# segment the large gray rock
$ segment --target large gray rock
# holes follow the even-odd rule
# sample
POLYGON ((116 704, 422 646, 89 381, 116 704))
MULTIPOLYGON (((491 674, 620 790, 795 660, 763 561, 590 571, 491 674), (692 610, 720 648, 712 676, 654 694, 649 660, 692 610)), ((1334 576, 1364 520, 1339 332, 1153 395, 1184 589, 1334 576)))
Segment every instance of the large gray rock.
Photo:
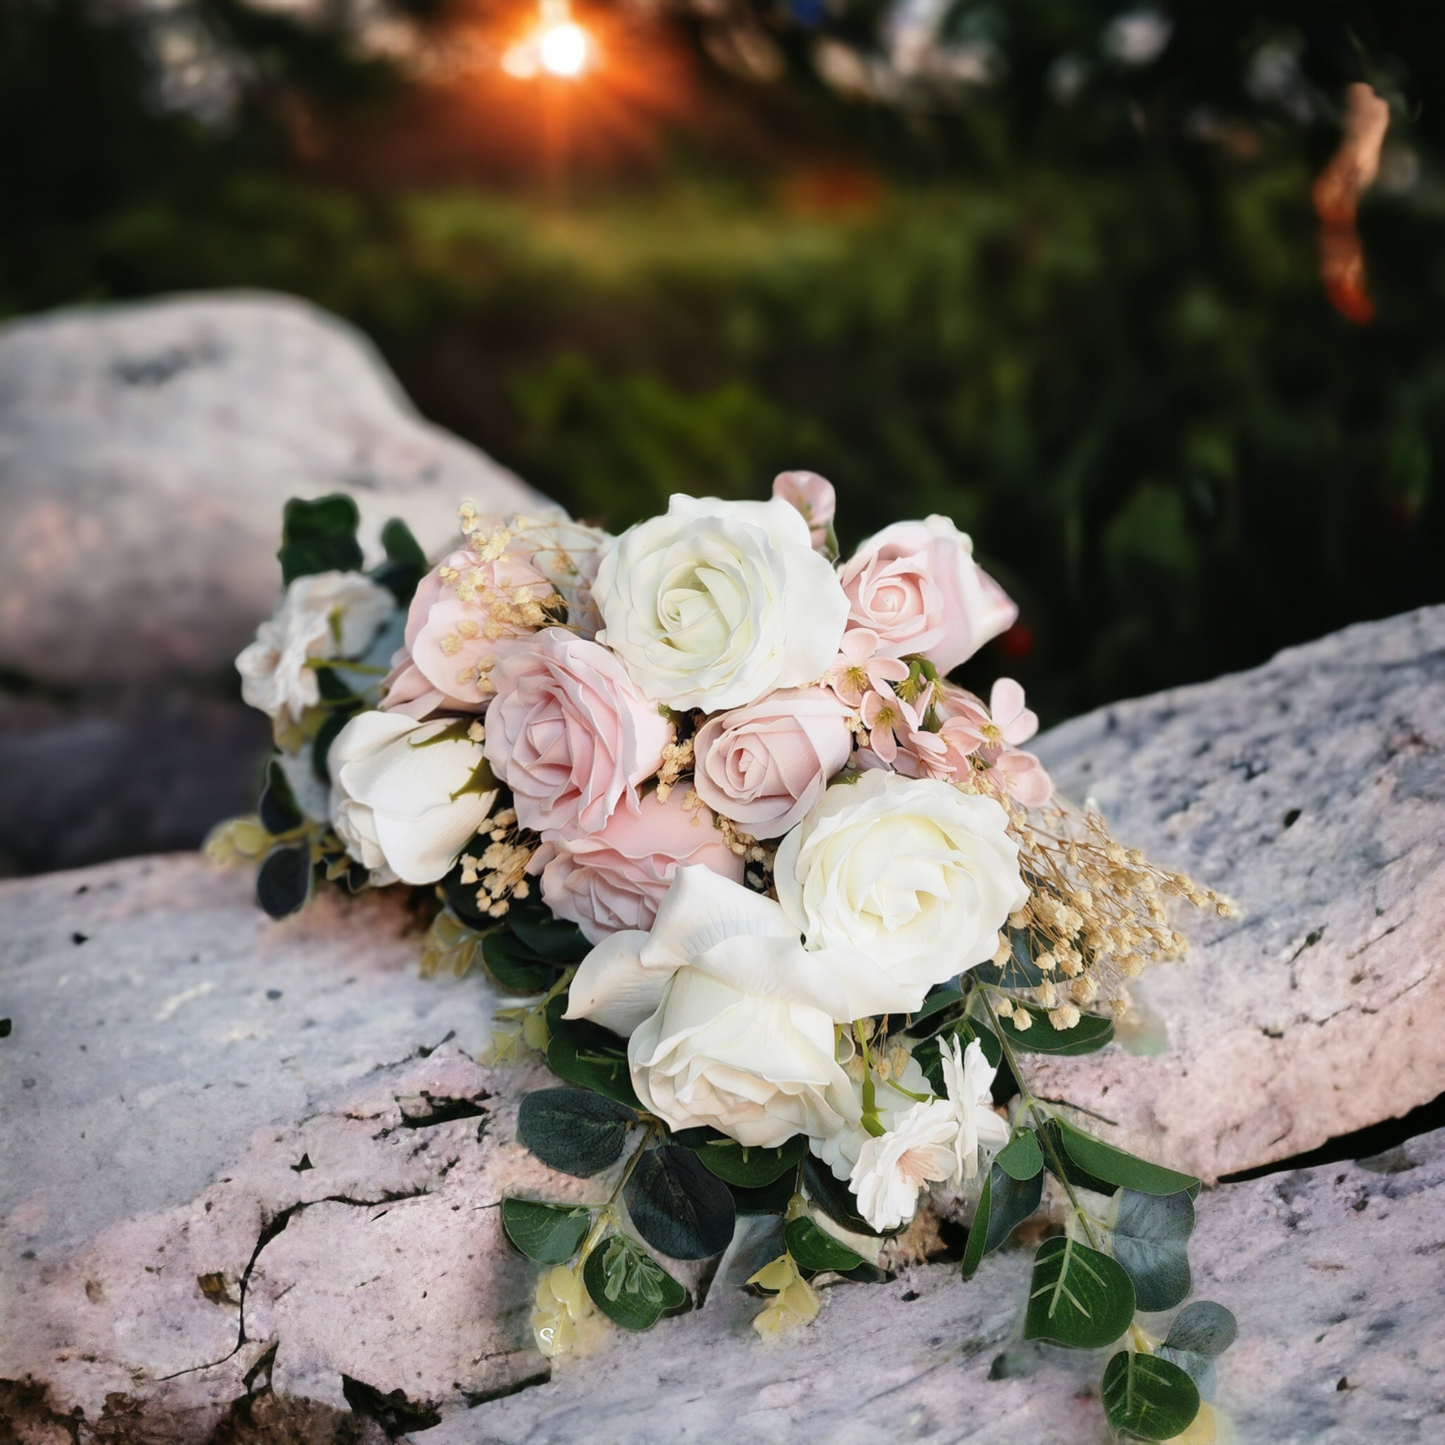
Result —
MULTIPOLYGON (((0 1042, 0 1378, 0 1428, 28 1444, 84 1437, 124 1441, 382 1440, 377 1414, 418 1442, 595 1444, 911 1440, 1104 1445, 1096 1388, 1100 1359, 1022 1348, 1015 1332, 1029 1269, 1024 1251, 1001 1251, 966 1285, 951 1265, 915 1266, 884 1287, 831 1287, 813 1327, 769 1345, 748 1328, 758 1303, 716 1282, 701 1309, 636 1338, 609 1331, 589 1355, 548 1366, 532 1350, 526 1324, 534 1271, 504 1246, 496 1206, 503 1192, 598 1199, 609 1184, 550 1175, 513 1142, 516 1099, 542 1075, 480 1068, 494 998, 483 980, 420 980, 415 925, 394 899, 324 897, 304 916, 272 924, 251 908, 248 877, 175 856, 0 884, 0 998, 14 1031, 0 1042)), ((1282 1445, 1424 1444, 1438 1439, 1445 1355, 1436 1317, 1445 1289, 1445 1136, 1431 1135, 1365 1167, 1340 1165, 1225 1187, 1201 1198, 1195 1257, 1197 1289, 1236 1310, 1242 1338, 1221 1369, 1219 1403, 1243 1441, 1282 1445)))
POLYGON ((303 302, 277 294, 222 293, 51 314, 0 328, 0 657, 0 665, 48 684, 123 682, 165 674, 213 674, 223 670, 274 604, 281 579, 276 559, 282 505, 288 497, 349 491, 362 509, 364 544, 377 556, 379 528, 391 516, 402 515, 428 550, 440 549, 454 533, 457 503, 469 495, 486 511, 534 510, 548 503, 480 452, 418 417, 371 346, 352 329, 303 302))
POLYGON ((1039 741, 1039 750, 1066 796, 1097 799, 1117 838, 1235 898, 1244 910, 1240 919, 1186 918, 1196 944, 1187 961, 1151 970, 1136 990, 1143 1007, 1134 1047, 1039 1067, 1040 1085, 1118 1121, 1120 1140, 1209 1180, 1294 1155, 1433 1100, 1445 1084, 1445 952, 1445 606, 1351 628, 1281 655, 1254 671, 1111 706, 1059 727, 1039 741))

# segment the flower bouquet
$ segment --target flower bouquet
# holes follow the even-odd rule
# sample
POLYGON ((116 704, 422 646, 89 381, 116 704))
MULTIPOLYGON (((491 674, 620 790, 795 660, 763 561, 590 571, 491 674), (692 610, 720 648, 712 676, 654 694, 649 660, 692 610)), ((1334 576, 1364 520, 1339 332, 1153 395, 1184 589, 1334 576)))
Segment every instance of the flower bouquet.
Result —
POLYGON ((1028 1220, 1037 1248, 1023 1319, 1027 1339, 1113 1352, 1102 1372, 1102 1406, 1116 1432, 1155 1441, 1198 1429, 1215 1357, 1234 1335, 1227 1309, 1196 1301, 1164 1325, 1139 1321, 1185 1302, 1197 1181, 1098 1139, 1079 1110, 1033 1094, 1026 1075, 1029 1055, 1086 1054, 1109 1043, 1132 976, 1186 946, 1169 918, 1171 899, 1228 911, 1227 901, 1113 841, 1098 813, 1064 803, 1026 744, 1038 726, 1017 682, 998 680, 985 703, 947 675, 1015 621, 1016 609, 947 518, 893 524, 838 563, 832 487, 813 473, 780 475, 766 503, 672 497, 668 511, 615 536, 560 518, 484 517, 464 503, 457 547, 432 567, 400 521, 384 529, 385 563, 363 572, 355 506, 344 496, 287 504, 282 551, 285 598, 238 660, 245 698, 273 718, 276 747, 257 815, 223 826, 208 844, 214 857, 256 859, 260 904, 278 918, 301 907, 317 883, 411 889, 435 913, 421 959, 425 970, 484 968, 502 994, 492 1059, 540 1051, 560 1084, 524 1097, 518 1136, 552 1170, 612 1183, 592 1204, 509 1198, 501 1206, 506 1235, 541 1268, 532 1325, 543 1354, 561 1355, 606 1320, 635 1331, 689 1305, 688 1291, 660 1261, 709 1260, 764 1302, 753 1324, 766 1337, 815 1318, 819 1276, 867 1284, 928 1253, 942 1220, 968 1221, 963 1278, 1028 1220))

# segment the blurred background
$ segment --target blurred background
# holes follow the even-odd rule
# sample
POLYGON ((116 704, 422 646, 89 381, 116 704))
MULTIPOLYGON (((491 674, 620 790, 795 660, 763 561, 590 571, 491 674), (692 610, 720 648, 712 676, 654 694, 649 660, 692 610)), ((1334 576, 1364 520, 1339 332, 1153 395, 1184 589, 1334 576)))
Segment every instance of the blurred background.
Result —
MULTIPOLYGON (((663 507, 670 491, 762 497, 779 469, 811 467, 837 485, 843 547, 902 517, 949 513, 1022 608, 1021 622, 969 666, 977 684, 1005 671, 1021 679, 1047 724, 1108 701, 1237 669, 1347 624, 1445 598, 1445 5, 1294 0, 1126 5, 1102 0, 132 0, 6 0, 0 8, 0 317, 199 288, 267 287, 311 299, 371 336, 419 408, 582 516, 616 529, 663 507)), ((0 864, 19 871, 83 858, 0 842, 0 864)))

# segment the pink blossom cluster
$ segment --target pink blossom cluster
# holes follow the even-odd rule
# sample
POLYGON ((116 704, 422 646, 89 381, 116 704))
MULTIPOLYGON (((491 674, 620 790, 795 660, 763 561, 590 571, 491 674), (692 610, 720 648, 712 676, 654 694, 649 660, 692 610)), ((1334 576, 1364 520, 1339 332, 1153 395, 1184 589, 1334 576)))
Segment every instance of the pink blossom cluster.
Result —
MULTIPOLYGON (((849 608, 835 662, 805 686, 777 687, 727 710, 673 710, 599 633, 577 621, 588 578, 561 603, 550 577, 497 519, 470 519, 466 544, 425 577, 416 593, 382 707, 421 719, 443 711, 484 714, 485 758, 511 790, 518 823, 541 837, 529 865, 553 914, 575 921, 592 942, 624 929, 648 929, 679 865, 701 865, 741 883, 748 857, 797 826, 843 769, 880 769, 959 784, 1026 808, 1047 802, 1052 785, 1036 757, 1020 749, 1039 726, 1016 681, 998 680, 987 704, 944 676, 1014 624, 1018 608, 973 559, 971 541, 942 516, 892 525, 865 542, 835 573, 849 608)), ((783 501, 803 516, 813 552, 832 556, 835 489, 814 472, 789 472, 775 479, 772 504, 783 501)))

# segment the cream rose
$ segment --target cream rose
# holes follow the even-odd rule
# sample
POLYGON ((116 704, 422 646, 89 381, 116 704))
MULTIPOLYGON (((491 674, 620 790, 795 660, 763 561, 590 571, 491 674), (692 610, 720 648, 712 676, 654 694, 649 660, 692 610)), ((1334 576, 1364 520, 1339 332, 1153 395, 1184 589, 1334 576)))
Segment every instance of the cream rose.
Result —
POLYGON ((866 961, 844 950, 807 953, 776 903, 700 867, 680 867, 649 934, 633 930, 612 935, 585 957, 570 987, 568 1018, 588 1017, 629 1038, 631 1077, 643 1106, 677 1129, 710 1124, 750 1147, 776 1147, 796 1133, 828 1138, 859 1117, 857 1097, 834 1055, 834 1021, 879 1011, 875 974, 866 961))
POLYGON ((874 960, 890 991, 887 1013, 918 1009, 929 987, 993 956, 999 928, 1029 897, 1018 867, 1018 846, 1006 833, 1007 815, 997 802, 931 779, 911 779, 883 771, 868 771, 852 783, 834 784, 799 826, 784 839, 776 857, 775 876, 780 905, 811 949, 850 948, 874 960))
POLYGON ((400 880, 417 886, 441 879, 490 814, 498 792, 478 742, 467 736, 471 720, 437 720, 419 723, 401 714, 368 710, 354 717, 333 741, 327 760, 332 776, 332 823, 350 855, 370 870, 377 885, 400 880))
POLYGON ((301 576, 291 582, 274 616, 259 626, 255 641, 239 654, 235 665, 242 678, 242 700, 280 722, 299 722, 305 710, 319 703, 320 694, 314 661, 324 659, 355 658, 363 654, 396 608, 392 594, 360 572, 332 571, 301 576))
POLYGON ((847 764, 854 743, 848 708, 831 692, 822 688, 800 688, 775 692, 748 706, 712 716, 695 734, 695 789, 704 802, 754 836, 765 839, 781 836, 804 816, 821 795, 829 780, 847 764))
POLYGON ((861 544, 839 576, 850 606, 850 626, 870 629, 882 641, 880 650, 896 656, 920 654, 946 674, 1015 622, 1018 608, 973 559, 972 541, 947 518, 933 514, 923 521, 895 523, 861 544))
POLYGON ((700 707, 715 711, 746 705, 773 689, 802 685, 821 676, 835 660, 849 608, 833 568, 812 549, 806 520, 786 501, 732 502, 673 495, 668 513, 630 528, 604 553, 593 588, 604 626, 597 639, 618 653, 644 695, 679 709, 700 707))

